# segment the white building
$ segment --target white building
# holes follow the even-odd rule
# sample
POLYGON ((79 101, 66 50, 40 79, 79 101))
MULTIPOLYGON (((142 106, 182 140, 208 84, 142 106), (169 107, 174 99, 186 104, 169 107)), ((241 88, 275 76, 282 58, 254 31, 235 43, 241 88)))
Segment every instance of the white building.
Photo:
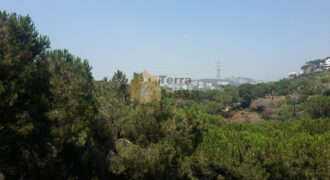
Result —
POLYGON ((213 83, 206 83, 205 85, 207 90, 208 89, 212 89, 210 90, 215 89, 213 85, 211 84, 213 83))
POLYGON ((231 84, 227 81, 219 81, 218 84, 220 86, 225 86, 231 84))
POLYGON ((328 70, 330 69, 330 58, 329 58, 325 61, 324 66, 324 68, 328 70))
POLYGON ((198 81, 195 81, 191 82, 191 85, 194 86, 198 86, 198 81))
POLYGON ((205 87, 204 82, 198 82, 198 89, 205 89, 205 87))
POLYGON ((287 78, 295 78, 300 76, 304 73, 302 72, 290 72, 292 73, 288 73, 287 78))

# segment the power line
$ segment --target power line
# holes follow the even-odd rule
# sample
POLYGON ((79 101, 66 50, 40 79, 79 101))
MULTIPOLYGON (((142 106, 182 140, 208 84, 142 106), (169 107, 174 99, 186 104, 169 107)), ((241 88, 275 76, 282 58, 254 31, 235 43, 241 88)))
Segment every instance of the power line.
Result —
MULTIPOLYGON (((147 68, 155 70, 165 70, 186 69, 197 68, 210 67, 214 66, 214 63, 204 63, 202 64, 188 64, 180 66, 176 65, 172 66, 151 66, 145 65, 145 67, 137 66, 112 66, 107 69, 136 69, 147 68)), ((106 68, 105 66, 104 68, 106 68)))
POLYGON ((220 80, 221 78, 221 62, 219 57, 217 58, 216 71, 216 79, 220 80))

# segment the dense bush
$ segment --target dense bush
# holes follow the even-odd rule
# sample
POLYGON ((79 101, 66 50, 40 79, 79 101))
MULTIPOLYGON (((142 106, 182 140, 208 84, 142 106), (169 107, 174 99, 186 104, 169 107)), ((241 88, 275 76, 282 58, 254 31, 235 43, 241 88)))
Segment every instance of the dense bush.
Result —
POLYGON ((330 132, 329 130, 330 124, 329 120, 323 120, 313 121, 306 120, 302 121, 278 122, 269 122, 257 124, 230 124, 219 127, 212 127, 204 137, 203 142, 189 160, 190 169, 186 172, 193 178, 202 178, 213 179, 217 178, 234 179, 282 179, 286 178, 291 179, 311 179, 315 178, 326 179, 330 178, 330 173, 328 168, 330 164, 330 132))
POLYGON ((321 118, 330 117, 330 97, 328 96, 315 96, 317 97, 312 97, 306 102, 305 107, 306 112, 313 118, 321 118))

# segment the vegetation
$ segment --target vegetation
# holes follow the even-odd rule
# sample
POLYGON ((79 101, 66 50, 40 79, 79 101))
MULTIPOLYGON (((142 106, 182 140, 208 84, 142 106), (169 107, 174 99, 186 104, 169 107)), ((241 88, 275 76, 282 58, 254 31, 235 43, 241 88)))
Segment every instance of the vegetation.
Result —
POLYGON ((303 120, 301 121, 275 122, 267 122, 256 124, 230 124, 219 127, 210 127, 202 142, 192 156, 188 159, 188 163, 191 168, 187 171, 194 177, 212 179, 217 178, 224 179, 314 179, 325 179, 329 178, 329 168, 321 166, 329 163, 330 157, 327 152, 330 146, 329 121, 321 120, 310 121, 303 120))
POLYGON ((131 84, 121 71, 116 72, 112 78, 99 81, 93 79, 88 61, 72 55, 66 50, 49 50, 50 43, 47 37, 39 35, 30 18, 4 12, 0 12, 0 177, 10 179, 186 179, 330 179, 330 101, 329 96, 330 72, 323 72, 288 80, 254 85, 228 86, 222 90, 202 91, 177 91, 172 93, 162 90, 160 97, 149 103, 142 103, 132 100, 131 94, 135 95, 136 86, 141 84, 142 78, 137 73, 131 84))

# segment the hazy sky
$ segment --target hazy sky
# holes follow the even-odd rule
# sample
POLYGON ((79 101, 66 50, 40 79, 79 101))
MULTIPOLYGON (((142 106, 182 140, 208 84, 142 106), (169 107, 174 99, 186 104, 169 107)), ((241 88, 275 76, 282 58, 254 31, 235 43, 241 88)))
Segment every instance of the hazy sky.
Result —
POLYGON ((330 0, 258 0, 229 0, 225 1, 197 0, 151 0, 147 1, 139 0, 120 0, 116 1, 102 0, 58 0, 54 1, 36 0, 0 0, 0 9, 25 15, 29 14, 34 21, 40 33, 49 36, 51 40, 51 47, 55 49, 67 49, 72 53, 80 57, 88 59, 93 68, 93 73, 96 79, 100 79, 106 76, 111 76, 116 69, 122 69, 129 77, 134 72, 139 72, 145 69, 155 74, 183 77, 200 78, 214 78, 216 74, 216 66, 217 56, 222 62, 222 76, 236 76, 249 77, 259 80, 276 80, 293 71, 298 71, 306 61, 330 56, 330 0))

